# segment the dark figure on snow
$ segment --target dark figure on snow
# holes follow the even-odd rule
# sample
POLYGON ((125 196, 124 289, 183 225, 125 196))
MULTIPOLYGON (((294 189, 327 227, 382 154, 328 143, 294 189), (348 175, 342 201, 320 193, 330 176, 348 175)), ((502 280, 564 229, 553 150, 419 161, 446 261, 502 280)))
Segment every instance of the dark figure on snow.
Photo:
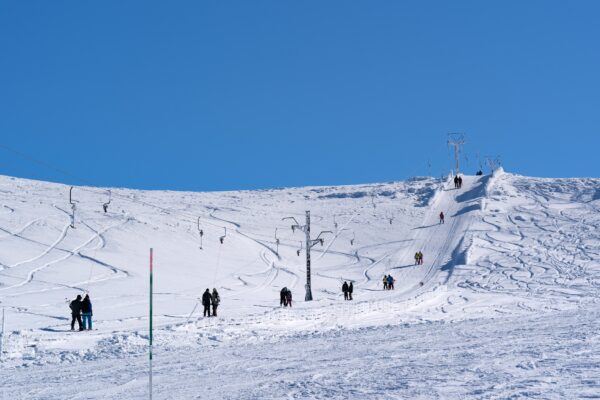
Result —
POLYGON ((92 314, 93 316, 92 308, 92 304, 89 295, 90 294, 86 294, 81 304, 81 309, 83 326, 83 330, 92 330, 92 314))
POLYGON ((420 250, 417 254, 418 254, 418 264, 421 265, 423 264, 423 254, 420 250))
POLYGON ((76 320, 78 322, 79 330, 82 331, 83 329, 81 316, 82 300, 81 295, 78 295, 76 299, 72 301, 71 302, 69 306, 71 310, 72 319, 71 324, 71 330, 74 330, 74 325, 76 320))
POLYGON ((286 300, 287 302, 287 304, 291 309, 292 305, 292 294, 291 290, 288 289, 285 295, 286 300))
POLYGON ((441 211, 439 216, 440 220, 440 224, 444 224, 444 213, 442 212, 441 211))
POLYGON ((348 300, 349 299, 348 295, 349 287, 346 281, 345 281, 342 286, 342 290, 344 294, 344 300, 348 300))
POLYGON ((415 265, 419 265, 419 252, 417 251, 414 256, 415 261, 415 265))
POLYGON ((383 286, 384 290, 387 290, 388 288, 388 282, 387 277, 388 279, 387 275, 384 275, 383 278, 383 286))
POLYGON ((390 290, 394 290, 394 282, 395 282, 394 278, 393 278, 390 273, 387 278, 388 278, 388 289, 390 290))
POLYGON ((482 170, 478 170, 476 174, 478 176, 482 176, 483 175, 483 171, 482 170))
POLYGON ((212 315, 216 317, 217 315, 217 309, 220 303, 220 297, 215 287, 213 290, 211 297, 212 309, 212 315))
POLYGON ((455 189, 458 189, 458 176, 456 176, 455 175, 454 180, 455 189))
POLYGON ((462 188, 462 177, 459 176, 458 179, 458 187, 459 189, 462 188))
POLYGON ((207 288, 202 297, 202 304, 204 307, 204 317, 210 317, 211 315, 211 303, 212 299, 211 294, 209 289, 207 288))
POLYGON ((349 286, 348 287, 348 292, 349 300, 353 300, 352 294, 353 292, 353 282, 350 282, 349 286))
POLYGON ((287 306, 287 291, 288 291, 287 287, 284 287, 280 292, 280 306, 288 307, 287 306))

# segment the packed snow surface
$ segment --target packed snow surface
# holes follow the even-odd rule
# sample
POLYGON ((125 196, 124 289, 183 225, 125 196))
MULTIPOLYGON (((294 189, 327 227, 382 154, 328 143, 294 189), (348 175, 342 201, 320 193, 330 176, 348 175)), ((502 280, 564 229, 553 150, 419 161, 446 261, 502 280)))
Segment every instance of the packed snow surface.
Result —
POLYGON ((148 397, 149 249, 154 248, 154 399, 208 398, 600 398, 600 179, 537 179, 498 171, 490 176, 465 176, 462 188, 456 190, 451 180, 424 178, 382 184, 210 193, 196 193, 74 187, 69 204, 69 186, 0 176, 0 305, 7 314, 0 373, 0 394, 6 399, 135 399, 148 397), (94 307, 94 331, 70 332, 69 301, 81 293, 89 293, 94 307), (322 230, 324 242, 312 248, 313 302, 304 302, 306 275, 304 233, 290 225, 305 223, 305 210, 311 210, 311 235, 314 239, 322 230), (218 288, 222 300, 218 318, 203 318, 198 299, 206 288, 218 288), (284 286, 293 291, 293 308, 279 307, 279 292, 284 286), (353 301, 343 301, 342 282, 354 282, 353 301), (382 291, 382 277, 390 273, 395 279, 395 290, 382 291), (414 265, 415 251, 424 253, 424 265, 414 265), (445 212, 445 223, 440 225, 439 212, 445 212), (106 214, 101 206, 110 200, 106 214))

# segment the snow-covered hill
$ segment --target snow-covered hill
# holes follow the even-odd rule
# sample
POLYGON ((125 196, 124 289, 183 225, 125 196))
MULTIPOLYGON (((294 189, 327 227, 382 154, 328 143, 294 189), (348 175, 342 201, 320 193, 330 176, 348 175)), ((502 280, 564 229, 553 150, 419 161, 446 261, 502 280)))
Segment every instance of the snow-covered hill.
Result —
POLYGON ((573 398, 599 393, 600 353, 597 318, 600 289, 600 179, 535 179, 498 171, 492 176, 465 177, 462 189, 456 190, 453 183, 427 178, 383 184, 211 193, 193 193, 112 189, 107 214, 101 208, 109 198, 108 190, 74 186, 75 220, 72 228, 68 186, 4 177, 0 178, 0 306, 5 308, 7 332, 0 370, 1 394, 19 399, 27 381, 27 398, 144 398, 147 394, 144 359, 147 351, 149 248, 154 248, 154 300, 156 387, 158 398, 197 398, 205 391, 212 397, 233 398, 331 397, 490 398, 515 396, 573 398), (326 230, 324 246, 313 247, 313 302, 304 302, 305 268, 302 232, 290 230, 290 216, 303 224, 305 211, 311 210, 313 237, 326 230), (93 300, 95 331, 70 333, 68 300, 85 291, 93 300), (197 302, 203 290, 216 287, 222 299, 219 318, 202 318, 197 302), (293 290, 294 308, 279 308, 279 290, 285 286, 293 290), (343 281, 354 282, 354 301, 345 302, 340 290, 343 281), (391 273, 397 281, 395 291, 382 291, 382 275, 391 273), (74 373, 76 384, 88 386, 89 393, 75 393, 70 382, 74 373), (424 265, 415 266, 413 256, 418 249, 424 253, 424 265), (439 212, 446 214, 445 224, 439 224, 439 212))

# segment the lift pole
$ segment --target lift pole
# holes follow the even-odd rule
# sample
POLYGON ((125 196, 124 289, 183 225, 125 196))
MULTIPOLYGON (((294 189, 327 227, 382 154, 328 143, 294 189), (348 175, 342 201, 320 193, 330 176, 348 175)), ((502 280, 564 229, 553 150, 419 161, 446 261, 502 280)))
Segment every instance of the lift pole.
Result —
POLYGON ((150 265, 149 288, 149 399, 152 400, 152 378, 153 372, 152 368, 153 354, 152 352, 153 348, 153 308, 152 310, 153 304, 153 250, 154 249, 150 248, 150 265))
POLYGON ((306 224, 304 229, 306 237, 306 272, 307 276, 305 290, 306 288, 305 301, 312 301, 313 299, 312 295, 311 282, 311 257, 310 252, 312 245, 310 235, 310 211, 306 211, 306 224))
POLYGON ((311 248, 317 244, 321 244, 321 247, 324 243, 324 239, 320 236, 325 233, 333 233, 330 231, 324 231, 320 232, 316 239, 311 239, 310 232, 310 211, 305 211, 306 217, 306 221, 305 225, 300 225, 297 220, 293 217, 286 217, 281 220, 292 219, 295 223, 291 227, 294 232, 296 228, 297 229, 303 231, 305 233, 306 249, 306 270, 307 278, 305 287, 306 291, 305 297, 305 301, 313 301, 311 282, 311 256, 310 252, 311 248))
POLYGON ((3 306, 2 313, 2 326, 0 334, 0 360, 2 360, 3 356, 3 344, 4 340, 5 324, 5 309, 3 306))
POLYGON ((448 139, 447 144, 454 147, 455 157, 456 166, 455 167, 455 175, 459 175, 459 160, 460 146, 464 145, 465 141, 464 134, 455 133, 448 134, 448 139))

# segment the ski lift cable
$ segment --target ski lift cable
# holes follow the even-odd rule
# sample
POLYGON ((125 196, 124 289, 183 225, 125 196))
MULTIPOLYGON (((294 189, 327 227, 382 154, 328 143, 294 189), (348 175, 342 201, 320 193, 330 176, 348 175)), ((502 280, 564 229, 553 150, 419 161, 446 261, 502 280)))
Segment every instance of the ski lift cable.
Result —
POLYGON ((213 287, 215 287, 217 276, 218 271, 220 267, 221 255, 222 250, 222 246, 219 246, 219 248, 217 258, 217 262, 214 270, 213 281, 213 287))
MULTIPOLYGON (((89 186, 78 186, 78 189, 87 192, 96 194, 105 193, 105 189, 96 188, 89 180, 65 170, 57 167, 47 162, 43 161, 19 151, 13 149, 0 143, 0 147, 6 151, 15 154, 28 161, 39 165, 59 173, 74 180, 89 186)), ((148 201, 132 198, 128 196, 117 192, 113 195, 118 199, 132 203, 139 204, 149 207, 154 208, 173 216, 177 218, 181 221, 191 223, 200 218, 204 220, 204 224, 217 228, 224 228, 226 233, 226 228, 218 224, 211 222, 208 218, 202 217, 198 217, 184 211, 169 209, 148 201)), ((72 226, 74 229, 74 212, 75 204, 72 200, 72 186, 70 190, 70 201, 73 210, 72 217, 72 226)), ((109 190, 109 204, 112 198, 112 191, 109 190)))
MULTIPOLYGON (((315 259, 319 260, 326 255, 333 244, 344 230, 347 229, 348 225, 352 223, 361 210, 362 210, 369 206, 367 204, 363 204, 363 205, 355 208, 354 212, 351 216, 346 222, 339 230, 337 234, 335 234, 332 240, 328 242, 328 244, 324 251, 315 259)), ((352 241, 354 241, 354 236, 353 237, 352 241)))
MULTIPOLYGON (((82 183, 90 186, 78 186, 78 189, 84 191, 96 194, 104 193, 106 189, 95 188, 93 183, 84 178, 46 162, 11 148, 1 143, 0 148, 8 152, 15 154, 28 161, 39 165, 82 183)), ((114 197, 124 201, 138 204, 157 209, 175 217, 184 222, 193 223, 198 218, 203 219, 205 224, 209 225, 216 228, 223 228, 223 226, 213 223, 205 217, 200 217, 194 216, 184 211, 169 209, 146 200, 134 199, 126 195, 115 192, 114 197)), ((354 214, 344 226, 348 225, 359 211, 365 206, 357 208, 354 214)), ((112 200, 112 191, 110 191, 110 197, 112 200)), ((330 243, 327 249, 329 249, 332 243, 330 243)), ((325 251, 321 256, 327 252, 325 251)))
MULTIPOLYGON (((16 155, 23 159, 58 173, 64 176, 75 180, 90 187, 81 186, 77 187, 81 190, 97 194, 104 191, 103 189, 95 189, 94 184, 88 180, 82 177, 44 161, 20 151, 14 149, 4 144, 0 143, 0 148, 8 152, 16 155)), ((119 199, 155 208, 167 213, 173 213, 173 210, 168 209, 158 205, 142 200, 132 199, 127 196, 115 193, 115 197, 119 198, 119 199)), ((204 221, 209 225, 220 227, 220 226, 209 221, 204 221)), ((190 215, 185 214, 185 217, 194 218, 190 215)), ((184 215, 180 212, 176 212, 180 215, 184 215)))

